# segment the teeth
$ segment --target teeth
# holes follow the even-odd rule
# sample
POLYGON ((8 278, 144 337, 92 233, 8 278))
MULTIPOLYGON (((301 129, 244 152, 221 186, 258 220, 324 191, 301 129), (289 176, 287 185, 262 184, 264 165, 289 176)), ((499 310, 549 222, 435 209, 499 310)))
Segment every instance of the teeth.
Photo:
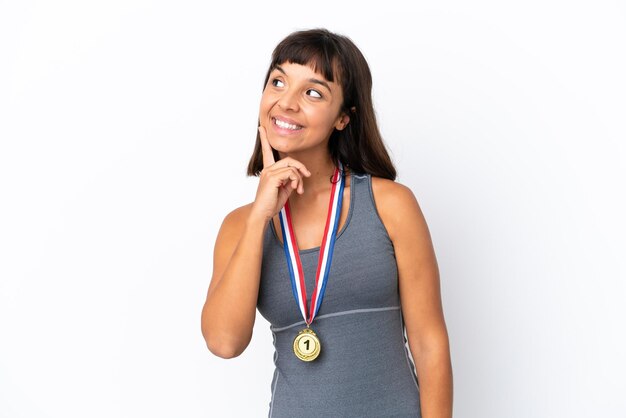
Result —
POLYGON ((279 127, 292 130, 296 130, 300 128, 298 125, 293 125, 275 118, 275 122, 279 127))

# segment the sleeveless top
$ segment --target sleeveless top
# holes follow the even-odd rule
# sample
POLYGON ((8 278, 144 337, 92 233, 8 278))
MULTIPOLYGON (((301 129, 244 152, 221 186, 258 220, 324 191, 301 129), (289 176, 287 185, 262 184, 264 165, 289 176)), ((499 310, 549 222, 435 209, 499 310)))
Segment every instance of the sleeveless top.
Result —
MULTIPOLYGON (((419 387, 413 362, 409 352, 398 292, 398 272, 393 245, 375 207, 370 175, 351 173, 349 210, 345 223, 337 234, 326 288, 320 308, 310 327, 318 336, 321 342, 321 352, 318 358, 309 362, 302 361, 295 356, 292 348, 295 337, 306 325, 293 295, 284 249, 278 238, 283 233, 275 229, 271 218, 264 237, 260 285, 257 307, 262 316, 271 323, 270 329, 273 335, 275 369, 271 385, 270 418, 293 418, 326 417, 357 418, 376 417, 421 418, 419 387)), ((314 286, 320 247, 299 251, 305 278, 308 307, 314 286)))

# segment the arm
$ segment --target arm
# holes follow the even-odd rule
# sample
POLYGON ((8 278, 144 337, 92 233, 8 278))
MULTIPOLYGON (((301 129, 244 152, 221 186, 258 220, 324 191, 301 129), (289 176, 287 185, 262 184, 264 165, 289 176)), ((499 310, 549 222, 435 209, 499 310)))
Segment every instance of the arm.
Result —
POLYGON ((210 351, 220 357, 231 358, 240 355, 248 345, 252 336, 258 298, 263 251, 263 237, 269 221, 285 205, 290 194, 296 190, 300 194, 304 193, 302 177, 312 175, 301 162, 289 157, 280 160, 280 164, 276 164, 271 146, 266 136, 266 129, 260 125, 259 132, 263 157, 263 169, 260 175, 255 201, 232 212, 225 218, 216 240, 214 255, 214 269, 205 304, 202 311, 202 333, 210 351))
POLYGON ((223 358, 231 358, 240 355, 248 345, 251 339, 255 318, 259 287, 262 255, 263 235, 267 226, 265 219, 258 219, 252 216, 249 209, 251 204, 232 211, 226 216, 218 233, 214 250, 213 273, 206 300, 202 310, 201 324, 202 332, 208 348, 214 354, 223 358))
POLYGON ((423 418, 452 418, 453 380, 448 337, 442 308, 438 267, 428 227, 417 201, 409 188, 393 181, 372 177, 372 188, 377 201, 377 209, 393 243, 398 267, 400 300, 407 333, 410 350, 416 366, 420 389, 420 399, 423 418))

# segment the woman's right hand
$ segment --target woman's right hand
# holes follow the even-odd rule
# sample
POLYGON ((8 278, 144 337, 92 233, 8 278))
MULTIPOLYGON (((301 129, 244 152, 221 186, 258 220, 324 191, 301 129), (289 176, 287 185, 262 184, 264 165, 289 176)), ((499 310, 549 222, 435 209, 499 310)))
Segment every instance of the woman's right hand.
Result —
POLYGON ((293 190, 296 190, 300 194, 304 193, 302 174, 310 178, 311 174, 305 166, 300 162, 290 157, 283 158, 277 162, 275 162, 271 146, 267 138, 265 128, 260 125, 259 130, 263 159, 263 166, 255 199, 251 211, 251 213, 268 221, 282 209, 293 190))

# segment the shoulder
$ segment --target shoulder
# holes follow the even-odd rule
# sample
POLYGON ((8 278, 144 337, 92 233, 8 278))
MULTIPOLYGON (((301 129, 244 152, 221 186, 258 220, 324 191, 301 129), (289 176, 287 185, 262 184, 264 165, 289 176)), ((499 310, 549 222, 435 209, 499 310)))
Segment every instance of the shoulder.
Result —
POLYGON ((384 212, 390 215, 395 212, 398 213, 419 209, 419 205, 415 196, 411 189, 407 186, 395 181, 383 178, 371 176, 372 191, 375 197, 376 205, 379 212, 384 212))
POLYGON ((384 178, 373 176, 371 176, 372 190, 373 188, 374 193, 378 193, 382 199, 393 198, 394 195, 399 195, 400 198, 405 197, 414 196, 410 188, 396 181, 384 178))
POLYGON ((215 253, 229 253, 233 251, 240 238, 244 231, 249 214, 252 207, 252 203, 250 203, 236 208, 227 213, 224 217, 216 237, 215 248, 215 253))
POLYGON ((392 241, 394 241, 401 235, 411 230, 422 229, 426 226, 425 220, 419 204, 412 190, 407 186, 395 181, 383 178, 371 176, 372 191, 376 208, 381 219, 392 241))
POLYGON ((249 203, 238 207, 232 210, 225 215, 223 219, 219 234, 222 235, 239 235, 240 232, 242 232, 245 225, 245 222, 249 214, 252 207, 253 203, 249 203))
POLYGON ((245 205, 237 207, 226 214, 224 218, 224 223, 236 223, 241 221, 245 219, 249 214, 253 204, 252 202, 245 205))

